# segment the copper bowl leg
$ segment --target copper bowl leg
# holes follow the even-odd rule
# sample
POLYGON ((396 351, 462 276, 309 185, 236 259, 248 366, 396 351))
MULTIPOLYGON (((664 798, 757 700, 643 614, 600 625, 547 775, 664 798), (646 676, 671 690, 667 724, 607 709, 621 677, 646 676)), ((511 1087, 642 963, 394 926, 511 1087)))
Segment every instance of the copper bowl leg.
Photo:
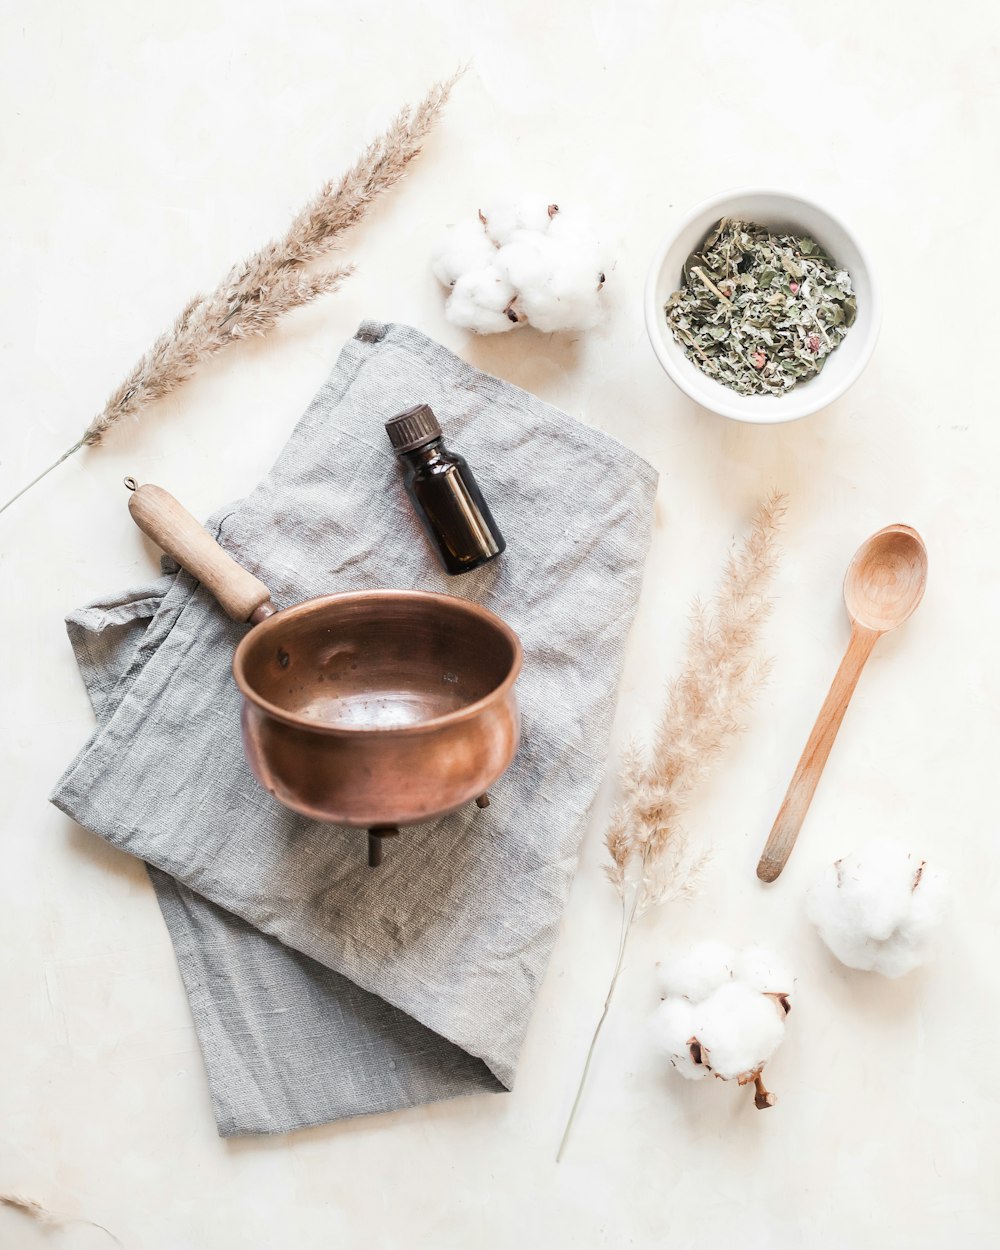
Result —
MULTIPOLYGON (((383 859, 383 838, 399 835, 400 831, 398 827, 392 826, 376 826, 368 829, 368 867, 375 868, 381 866, 383 859)), ((490 806, 490 798, 486 792, 477 797, 475 801, 477 808, 484 809, 490 806)))
POLYGON ((399 835, 398 827, 384 826, 373 827, 368 830, 368 865, 372 868, 380 866, 383 858, 383 849, 382 840, 387 837, 399 835))

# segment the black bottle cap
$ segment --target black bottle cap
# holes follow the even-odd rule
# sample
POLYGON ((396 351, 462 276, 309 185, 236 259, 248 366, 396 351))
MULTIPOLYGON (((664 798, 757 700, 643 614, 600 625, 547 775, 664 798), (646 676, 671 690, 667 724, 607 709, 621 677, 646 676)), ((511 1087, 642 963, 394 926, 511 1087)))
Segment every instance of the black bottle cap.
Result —
POLYGON ((399 453, 410 451, 425 445, 442 436, 442 429, 430 406, 426 404, 418 404, 398 414, 385 423, 385 428, 395 451, 399 453))

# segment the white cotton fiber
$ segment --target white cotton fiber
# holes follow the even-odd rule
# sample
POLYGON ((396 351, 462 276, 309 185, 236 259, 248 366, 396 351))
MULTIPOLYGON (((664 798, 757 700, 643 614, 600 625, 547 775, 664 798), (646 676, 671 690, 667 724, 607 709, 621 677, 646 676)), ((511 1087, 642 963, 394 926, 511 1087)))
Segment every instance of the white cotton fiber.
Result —
POLYGON ((607 248, 597 231, 583 214, 571 212, 565 213, 560 212, 552 221, 548 231, 548 237, 558 244, 572 248, 580 260, 606 279, 607 275, 606 271, 610 264, 607 248))
POLYGON ((807 897, 807 912, 828 947, 840 961, 852 968, 874 971, 888 977, 898 977, 925 962, 944 914, 946 887, 943 875, 900 843, 881 838, 822 869, 807 897))
MULTIPOLYGON (((673 1066, 689 1080, 713 1075, 721 1079, 754 1082, 783 1039, 792 983, 791 973, 777 956, 759 945, 737 950, 721 942, 709 941, 670 955, 656 966, 663 998, 651 1021, 651 1035, 656 1046, 668 1056, 673 1066)), ((758 1088, 758 1106, 772 1105, 773 1097, 758 1088)))
POLYGON ((463 274, 486 268, 493 263, 497 250, 486 236, 481 224, 476 220, 465 220, 447 227, 432 250, 432 266, 434 274, 444 286, 452 286, 463 274))
POLYGON ((600 297, 600 272, 589 253, 576 250, 573 245, 545 236, 535 236, 528 241, 527 232, 519 231, 513 237, 512 242, 499 250, 498 262, 518 291, 518 306, 532 325, 543 332, 592 329, 600 319, 602 308, 600 297))
POLYGON ((523 288, 533 288, 546 283, 551 279, 557 263, 556 250, 553 244, 545 235, 525 230, 514 231, 509 242, 497 251, 497 262, 509 280, 519 291, 523 288))
POLYGON ((607 275, 602 245, 582 218, 558 210, 543 197, 531 195, 490 203, 477 217, 450 227, 432 252, 433 270, 441 283, 452 288, 446 303, 447 320, 480 333, 502 332, 529 323, 544 332, 579 331, 595 327, 604 311, 601 293, 607 275), (464 281, 487 270, 498 272, 511 289, 509 301, 498 311, 491 301, 470 294, 470 283, 464 281), (494 314, 504 312, 505 324, 494 314))
POLYGON ((692 1080, 702 1079, 709 1075, 708 1069, 703 1065, 694 1061, 690 1046, 696 1030, 695 1006, 684 998, 668 998, 660 1004, 653 1017, 651 1027, 654 1044, 669 1055, 674 1065, 683 1076, 692 1080))
POLYGON ((509 242, 516 231, 525 230, 540 234, 547 232, 552 219, 558 212, 557 207, 546 197, 534 192, 527 192, 515 197, 499 197, 480 210, 481 222, 487 236, 496 246, 502 246, 509 242))
POLYGON ((730 946, 718 941, 706 941, 666 957, 657 964, 657 972, 661 991, 667 997, 684 997, 695 1003, 699 1003, 718 987, 731 980, 736 964, 736 951, 730 946))
POLYGON ((721 1079, 733 1079, 759 1068, 772 1056, 783 1038, 785 1026, 782 1011, 773 999, 754 989, 744 982, 733 980, 719 988, 698 1007, 695 1034, 702 1048, 703 1062, 721 1079))
POLYGON ((790 970, 785 962, 765 947, 755 945, 744 949, 737 956, 734 975, 759 992, 766 994, 771 993, 786 994, 790 992, 793 978, 790 970))
POLYGON ((446 307, 447 320, 482 334, 504 332, 514 328, 517 322, 506 312, 514 297, 514 290, 498 267, 491 265, 462 275, 456 281, 446 307))

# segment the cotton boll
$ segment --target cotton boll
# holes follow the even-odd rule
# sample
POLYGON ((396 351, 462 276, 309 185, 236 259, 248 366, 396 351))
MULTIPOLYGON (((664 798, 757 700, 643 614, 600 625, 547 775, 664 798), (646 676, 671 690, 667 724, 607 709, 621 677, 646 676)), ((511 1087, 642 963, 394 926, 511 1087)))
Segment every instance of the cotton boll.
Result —
POLYGON ((693 1080, 705 1079, 710 1073, 703 1064, 696 1063, 692 1054, 690 1043, 695 1031, 695 1007, 684 998, 673 998, 662 1002, 652 1018, 651 1030, 654 1043, 667 1054, 673 1064, 684 1077, 693 1080))
POLYGON ((710 1074, 722 1079, 755 1086, 754 1103, 760 1110, 773 1105, 775 1098, 763 1085, 762 1070, 783 1039, 792 981, 791 973, 774 954, 759 946, 736 950, 720 942, 705 942, 656 965, 664 999, 650 1021, 654 1043, 669 1055, 673 1065, 689 1080, 710 1074))
POLYGON ((480 334, 505 332, 516 327, 518 322, 510 317, 507 310, 514 298, 515 290, 496 266, 487 266, 457 278, 446 303, 445 314, 449 321, 480 334))
POLYGON ((752 946, 740 951, 735 961, 734 976, 762 994, 788 995, 791 991, 793 978, 790 970, 780 958, 762 946, 752 946))
POLYGON ((741 981, 732 981, 719 987, 697 1009, 695 1035, 703 1050, 703 1062, 722 1079, 734 1079, 757 1070, 773 1055, 784 1035, 784 1012, 773 999, 741 981))
POLYGON ((487 268, 495 259, 497 249, 487 236, 481 222, 470 219, 448 226, 432 249, 432 270, 443 286, 451 286, 464 274, 487 268))
POLYGON ((731 980, 736 962, 736 952, 729 945, 716 941, 706 941, 661 961, 656 967, 662 993, 672 998, 685 998, 694 1003, 700 1003, 720 986, 731 980))
POLYGON ((464 293, 449 301, 448 320, 484 333, 501 332, 525 321, 546 332, 586 330, 598 324, 604 308, 600 293, 606 278, 605 248, 582 216, 560 212, 543 196, 529 195, 488 204, 476 219, 449 228, 433 252, 433 270, 443 284, 455 288, 462 279, 495 266, 513 289, 513 309, 518 321, 501 322, 491 301, 464 293))
POLYGON ((496 245, 501 246, 509 242, 516 231, 526 230, 543 235, 549 228, 551 219, 550 210, 556 208, 547 198, 537 193, 528 192, 516 197, 499 198, 480 209, 480 217, 488 236, 496 245))
POLYGON ((944 876, 899 843, 879 839, 821 870, 807 898, 807 912, 827 946, 846 966, 878 972, 888 977, 899 977, 925 961, 943 916, 946 891, 944 876))

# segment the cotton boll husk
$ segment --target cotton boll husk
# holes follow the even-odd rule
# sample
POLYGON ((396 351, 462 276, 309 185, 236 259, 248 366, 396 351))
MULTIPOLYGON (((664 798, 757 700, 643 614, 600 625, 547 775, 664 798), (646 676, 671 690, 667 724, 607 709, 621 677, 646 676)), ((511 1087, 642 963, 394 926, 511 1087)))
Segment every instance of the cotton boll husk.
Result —
POLYGON ((487 236, 482 224, 478 219, 461 221, 446 228, 432 250, 432 270, 443 286, 451 286, 464 274, 486 268, 494 262, 497 249, 487 236))
POLYGON ((711 1074, 705 1066, 694 1062, 689 1042, 695 1033, 696 1024, 695 1007, 684 998, 671 998, 661 1003, 654 1014, 651 1023, 651 1031, 654 1043, 668 1055, 676 1068, 687 1079, 696 1080, 703 1079, 711 1074))
POLYGON ((514 298, 514 289, 496 266, 488 266, 480 270, 465 274, 457 279, 446 302, 445 314, 448 321, 481 334, 505 332, 515 328, 518 323, 510 319, 505 310, 514 298))
POLYGON ((719 987, 696 1010, 696 1025, 694 1033, 703 1049, 703 1061, 719 1076, 730 1079, 755 1071, 773 1055, 784 1035, 784 1014, 774 1000, 742 981, 732 981, 719 987))
POLYGON ((488 237, 498 246, 508 243, 517 231, 525 230, 541 234, 548 232, 551 219, 549 214, 550 200, 538 193, 526 192, 516 197, 500 198, 489 203, 480 210, 488 237))
POLYGON ((751 946, 739 952, 735 961, 734 977, 747 984, 762 994, 788 994, 792 991, 793 975, 787 965, 775 954, 763 946, 751 946))
POLYGON ((821 871, 807 897, 807 912, 829 949, 848 967, 879 972, 888 977, 899 977, 925 961, 944 912, 946 885, 943 875, 897 842, 883 839, 875 841, 821 871))
POLYGON ((657 971, 661 991, 668 996, 685 998, 694 1003, 700 1003, 719 987, 730 981, 736 964, 736 954, 732 947, 722 942, 707 941, 665 959, 658 964, 657 971))

